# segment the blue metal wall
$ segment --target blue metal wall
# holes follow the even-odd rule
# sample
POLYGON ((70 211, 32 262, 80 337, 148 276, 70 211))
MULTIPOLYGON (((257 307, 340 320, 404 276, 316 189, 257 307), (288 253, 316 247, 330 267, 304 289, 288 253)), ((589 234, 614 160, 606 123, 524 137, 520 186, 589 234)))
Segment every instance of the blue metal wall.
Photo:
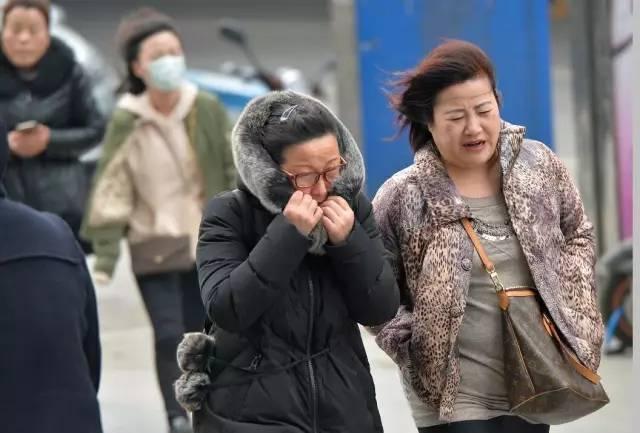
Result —
POLYGON ((498 86, 503 98, 502 118, 510 122, 526 126, 528 137, 540 140, 552 146, 550 70, 550 33, 548 0, 356 0, 356 20, 360 69, 363 148, 368 172, 367 191, 372 196, 384 181, 397 171, 411 164, 412 160, 406 135, 392 141, 396 132, 394 117, 383 90, 392 79, 395 72, 414 67, 431 49, 447 38, 465 39, 479 45, 493 59, 498 78, 498 86))

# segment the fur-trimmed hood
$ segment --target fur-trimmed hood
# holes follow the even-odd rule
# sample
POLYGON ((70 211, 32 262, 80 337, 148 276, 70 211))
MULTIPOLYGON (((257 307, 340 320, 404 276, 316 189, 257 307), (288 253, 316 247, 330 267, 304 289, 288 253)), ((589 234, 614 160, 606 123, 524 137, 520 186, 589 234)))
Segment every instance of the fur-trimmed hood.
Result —
MULTIPOLYGON (((432 224, 441 225, 455 222, 463 218, 471 217, 468 207, 462 199, 450 178, 434 143, 430 143, 418 151, 414 157, 416 184, 420 189, 422 197, 428 205, 423 216, 429 220, 432 224)), ((498 142, 498 149, 502 174, 505 180, 509 178, 516 160, 520 154, 521 148, 525 139, 526 127, 512 124, 502 119, 498 142)), ((526 154, 521 156, 526 159, 526 154)))
POLYGON ((334 195, 340 195, 352 204, 363 187, 365 174, 363 157, 355 140, 350 132, 331 110, 317 99, 291 91, 276 91, 256 98, 250 102, 241 114, 232 132, 232 149, 235 164, 243 186, 260 201, 261 205, 270 212, 276 214, 282 211, 294 190, 289 180, 263 146, 261 140, 262 129, 270 115, 274 105, 282 103, 293 105, 298 104, 303 100, 312 101, 331 114, 336 123, 338 134, 337 139, 342 157, 346 160, 347 166, 339 179, 334 184, 332 190, 334 195))

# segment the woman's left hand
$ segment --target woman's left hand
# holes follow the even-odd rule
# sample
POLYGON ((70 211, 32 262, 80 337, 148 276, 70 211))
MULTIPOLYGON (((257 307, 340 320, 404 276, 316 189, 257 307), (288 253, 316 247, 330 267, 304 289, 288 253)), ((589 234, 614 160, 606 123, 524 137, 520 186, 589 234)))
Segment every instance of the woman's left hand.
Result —
POLYGON ((323 211, 323 224, 327 232, 330 242, 335 245, 345 241, 353 229, 355 218, 354 212, 346 201, 346 200, 338 196, 329 196, 320 206, 323 211))

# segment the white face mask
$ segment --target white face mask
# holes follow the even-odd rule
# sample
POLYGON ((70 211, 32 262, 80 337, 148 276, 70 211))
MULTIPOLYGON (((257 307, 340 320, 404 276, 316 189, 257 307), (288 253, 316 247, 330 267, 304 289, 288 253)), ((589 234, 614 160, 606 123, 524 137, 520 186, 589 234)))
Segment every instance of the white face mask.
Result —
POLYGON ((169 92, 176 90, 180 87, 184 79, 186 68, 185 60, 184 56, 166 55, 157 59, 150 63, 148 69, 149 81, 149 85, 157 90, 169 92))

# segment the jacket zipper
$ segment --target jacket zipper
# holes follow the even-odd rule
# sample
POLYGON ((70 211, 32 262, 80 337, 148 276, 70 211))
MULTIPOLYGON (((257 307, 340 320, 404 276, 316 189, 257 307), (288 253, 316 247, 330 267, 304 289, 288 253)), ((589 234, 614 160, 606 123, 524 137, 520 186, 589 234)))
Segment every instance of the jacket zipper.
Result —
POLYGON ((308 331, 307 349, 308 363, 308 367, 311 387, 312 399, 312 430, 314 433, 318 431, 317 420, 317 406, 318 404, 317 387, 312 358, 310 358, 314 323, 315 304, 314 293, 315 291, 313 281, 310 274, 308 277, 310 300, 310 313, 308 331))

